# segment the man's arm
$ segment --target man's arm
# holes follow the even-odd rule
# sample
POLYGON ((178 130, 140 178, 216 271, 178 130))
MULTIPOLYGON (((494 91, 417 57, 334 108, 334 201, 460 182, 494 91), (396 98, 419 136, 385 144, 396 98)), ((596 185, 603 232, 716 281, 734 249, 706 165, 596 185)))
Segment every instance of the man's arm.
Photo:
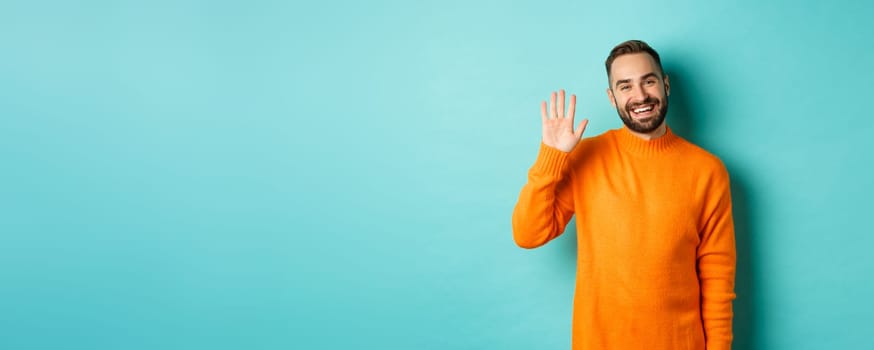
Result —
POLYGON ((537 160, 528 173, 528 181, 522 189, 512 217, 512 223, 514 239, 517 245, 524 248, 534 248, 539 247, 558 236, 562 233, 573 214, 573 201, 569 179, 563 176, 567 173, 569 154, 541 143, 540 150, 537 160))
POLYGON ((520 247, 527 248, 539 247, 562 233, 573 213, 573 202, 569 175, 569 161, 570 153, 578 143, 584 131, 588 121, 584 119, 576 130, 573 129, 576 99, 576 95, 571 95, 568 110, 565 114, 565 91, 561 89, 558 95, 552 92, 549 113, 545 101, 541 103, 542 140, 538 157, 528 174, 528 181, 522 190, 513 213, 512 222, 514 240, 520 247))
POLYGON ((706 338, 706 349, 711 350, 730 349, 732 340, 732 302, 736 296, 734 289, 736 265, 736 251, 730 192, 729 177, 725 167, 721 166, 714 176, 705 208, 707 214, 701 235, 702 239, 699 245, 697 255, 698 272, 701 289, 701 309, 706 338))

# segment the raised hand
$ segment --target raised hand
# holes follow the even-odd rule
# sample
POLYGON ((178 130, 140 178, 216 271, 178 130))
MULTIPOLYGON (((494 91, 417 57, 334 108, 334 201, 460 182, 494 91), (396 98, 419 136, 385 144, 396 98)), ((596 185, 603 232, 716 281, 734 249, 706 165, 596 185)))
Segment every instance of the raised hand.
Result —
POLYGON ((588 123, 588 119, 583 119, 576 130, 573 129, 576 99, 576 95, 571 95, 569 107, 565 115, 565 92, 562 88, 558 94, 558 104, 556 107, 556 93, 552 91, 549 112, 547 114, 547 104, 544 100, 541 105, 542 127, 542 140, 545 145, 558 149, 564 152, 570 152, 576 145, 579 141, 588 123))

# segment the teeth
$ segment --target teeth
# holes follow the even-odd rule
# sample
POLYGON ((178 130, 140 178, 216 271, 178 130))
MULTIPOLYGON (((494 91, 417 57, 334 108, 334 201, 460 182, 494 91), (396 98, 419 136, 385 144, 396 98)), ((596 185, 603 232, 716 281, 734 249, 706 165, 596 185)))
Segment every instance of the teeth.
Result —
POLYGON ((639 113, 652 110, 653 107, 651 106, 646 106, 648 107, 644 107, 633 110, 635 113, 639 113))

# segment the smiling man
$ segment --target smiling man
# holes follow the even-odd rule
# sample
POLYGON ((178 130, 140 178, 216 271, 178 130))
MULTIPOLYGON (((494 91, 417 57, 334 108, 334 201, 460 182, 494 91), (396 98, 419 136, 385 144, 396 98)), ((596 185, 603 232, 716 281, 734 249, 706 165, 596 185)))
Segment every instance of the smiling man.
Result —
POLYGON ((584 120, 574 129, 576 96, 572 95, 565 112, 565 92, 552 93, 548 110, 545 100, 541 105, 542 137, 538 157, 528 173, 528 181, 522 189, 512 217, 513 237, 522 248, 536 248, 561 235, 573 215, 577 217, 578 258, 572 329, 572 348, 576 350, 631 349, 712 350, 731 349, 736 253, 728 173, 722 162, 715 156, 673 133, 666 123, 670 83, 655 50, 642 41, 632 40, 618 44, 605 60, 609 84, 607 94, 625 127, 580 140, 588 121, 584 120))

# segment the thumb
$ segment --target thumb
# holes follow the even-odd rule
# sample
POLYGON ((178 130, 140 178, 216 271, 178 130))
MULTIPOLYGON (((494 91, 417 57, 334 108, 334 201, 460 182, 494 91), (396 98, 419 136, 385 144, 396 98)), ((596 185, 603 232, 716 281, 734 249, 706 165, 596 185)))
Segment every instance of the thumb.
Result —
POLYGON ((578 139, 581 138, 584 131, 588 123, 588 119, 583 119, 580 123, 577 129, 574 133, 575 135, 578 139))

